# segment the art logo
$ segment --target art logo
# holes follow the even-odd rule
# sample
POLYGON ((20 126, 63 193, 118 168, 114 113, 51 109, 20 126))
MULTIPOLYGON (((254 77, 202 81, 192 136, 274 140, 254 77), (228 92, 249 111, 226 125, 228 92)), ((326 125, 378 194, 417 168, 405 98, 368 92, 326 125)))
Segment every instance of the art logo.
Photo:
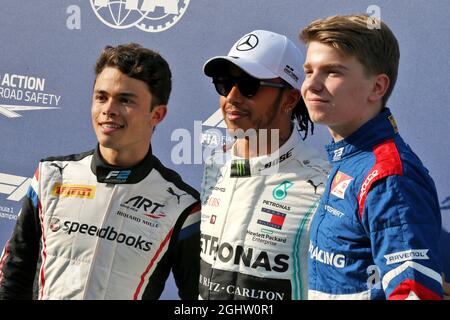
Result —
POLYGON ((105 24, 114 29, 125 29, 135 27, 143 31, 150 32, 160 32, 168 29, 178 22, 187 10, 190 0, 91 0, 91 7, 99 19, 105 24))
POLYGON ((165 212, 155 212, 160 208, 164 207, 165 205, 156 202, 146 198, 142 196, 134 196, 121 205, 123 207, 131 210, 137 212, 142 208, 146 213, 144 215, 150 218, 158 219, 166 216, 165 212))

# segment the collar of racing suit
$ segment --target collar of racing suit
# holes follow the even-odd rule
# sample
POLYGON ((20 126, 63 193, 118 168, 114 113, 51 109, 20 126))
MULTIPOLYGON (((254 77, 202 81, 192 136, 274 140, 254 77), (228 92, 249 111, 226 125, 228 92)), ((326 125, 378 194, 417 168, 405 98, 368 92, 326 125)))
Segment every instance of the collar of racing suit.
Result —
POLYGON ((371 150, 375 145, 392 138, 399 132, 394 118, 389 109, 390 108, 383 108, 377 116, 370 120, 362 126, 355 132, 348 137, 336 143, 333 142, 325 146, 328 156, 329 162, 336 162, 363 151, 371 150))
POLYGON ((302 147, 304 144, 295 126, 288 140, 277 150, 271 154, 247 159, 233 155, 233 148, 230 149, 231 163, 231 177, 245 177, 261 175, 271 175, 277 172, 279 167, 286 163, 291 159, 296 158, 308 165, 311 154, 310 153, 310 149, 302 147), (235 163, 244 162, 245 167, 242 175, 236 175, 236 170, 233 170, 235 163))
POLYGON ((94 151, 91 163, 91 170, 97 176, 97 181, 101 183, 122 184, 134 184, 139 182, 147 176, 153 168, 153 154, 150 146, 149 150, 144 159, 139 163, 130 167, 120 167, 107 164, 101 155, 98 144, 94 151))

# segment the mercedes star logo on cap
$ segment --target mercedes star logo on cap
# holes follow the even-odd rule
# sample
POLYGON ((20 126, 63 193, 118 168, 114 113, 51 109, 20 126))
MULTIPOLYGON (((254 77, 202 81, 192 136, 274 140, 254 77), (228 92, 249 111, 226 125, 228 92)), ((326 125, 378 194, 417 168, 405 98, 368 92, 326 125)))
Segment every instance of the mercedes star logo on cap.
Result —
POLYGON ((238 43, 236 46, 236 49, 240 51, 247 51, 255 48, 257 45, 259 41, 257 36, 253 34, 249 34, 249 35, 244 36, 238 43))

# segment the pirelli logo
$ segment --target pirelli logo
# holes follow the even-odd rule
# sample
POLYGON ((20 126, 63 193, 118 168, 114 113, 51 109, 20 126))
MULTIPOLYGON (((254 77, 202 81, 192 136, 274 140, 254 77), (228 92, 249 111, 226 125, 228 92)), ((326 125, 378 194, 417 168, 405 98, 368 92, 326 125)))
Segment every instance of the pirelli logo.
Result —
POLYGON ((55 183, 52 189, 52 195, 55 196, 62 197, 85 198, 90 199, 94 199, 96 187, 95 186, 85 185, 65 184, 55 183))

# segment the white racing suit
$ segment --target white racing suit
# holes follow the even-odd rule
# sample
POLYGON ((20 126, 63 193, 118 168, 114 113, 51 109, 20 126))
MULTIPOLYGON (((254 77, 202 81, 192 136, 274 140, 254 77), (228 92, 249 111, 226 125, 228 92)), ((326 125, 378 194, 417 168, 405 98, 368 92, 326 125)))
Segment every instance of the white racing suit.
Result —
POLYGON ((304 145, 297 131, 294 129, 289 139, 276 153, 247 160, 233 156, 231 150, 214 152, 205 167, 202 189, 201 242, 200 299, 215 299, 226 300, 253 299, 274 300, 307 299, 307 256, 309 241, 309 225, 325 185, 328 167, 326 161, 319 158, 317 152, 304 145))
POLYGON ((172 269, 180 297, 184 299, 196 299, 198 295, 199 239, 200 205, 197 192, 183 182, 178 174, 164 167, 150 151, 142 162, 130 168, 111 167, 104 163, 98 150, 70 156, 46 159, 41 161, 32 182, 13 233, 4 250, 0 263, 0 299, 28 299, 33 297, 40 299, 157 299, 163 290, 167 277, 172 269), (36 282, 33 290, 33 278, 36 282))

